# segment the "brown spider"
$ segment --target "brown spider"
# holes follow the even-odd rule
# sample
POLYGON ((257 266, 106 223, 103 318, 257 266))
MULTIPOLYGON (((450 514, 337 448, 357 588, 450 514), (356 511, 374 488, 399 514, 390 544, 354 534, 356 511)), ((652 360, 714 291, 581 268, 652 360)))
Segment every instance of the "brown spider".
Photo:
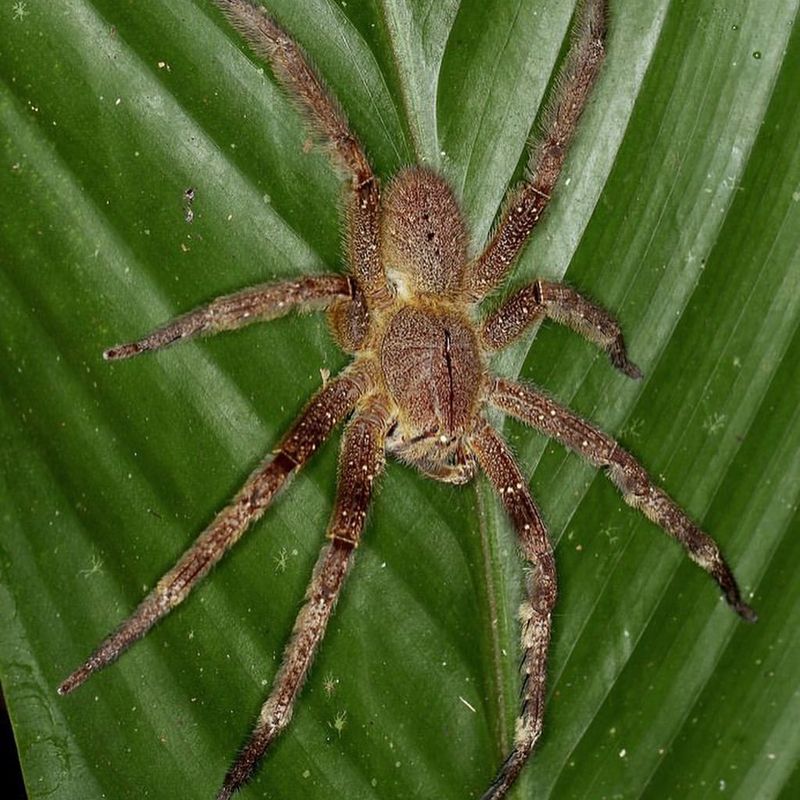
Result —
POLYGON ((140 340, 106 350, 106 360, 128 358, 198 334, 209 334, 280 316, 294 309, 327 309, 334 337, 354 358, 353 363, 319 391, 275 449, 225 508, 126 621, 58 688, 65 695, 116 658, 178 604, 269 505, 288 479, 306 462, 339 422, 352 415, 343 438, 337 496, 324 547, 273 687, 247 743, 226 776, 217 800, 228 798, 250 778, 266 750, 286 725, 342 586, 363 529, 373 489, 389 452, 439 481, 463 485, 481 468, 494 486, 517 531, 521 552, 530 566, 526 598, 520 609, 524 680, 513 748, 482 800, 504 798, 528 758, 542 730, 547 657, 557 584, 554 560, 545 525, 508 446, 482 415, 487 404, 519 419, 578 452, 594 465, 605 469, 626 500, 681 543, 691 557, 716 580, 731 607, 746 621, 755 620, 717 546, 612 438, 536 389, 489 374, 487 358, 545 316, 568 325, 606 351, 613 365, 634 379, 642 374, 628 358, 619 325, 612 316, 565 285, 537 280, 520 290, 489 315, 481 317, 478 304, 504 280, 550 200, 579 118, 604 60, 607 0, 582 0, 576 13, 572 44, 556 82, 538 140, 532 145, 526 179, 510 193, 500 220, 482 254, 468 258, 468 230, 453 191, 442 177, 420 166, 405 169, 393 179, 383 197, 369 161, 341 111, 292 38, 260 8, 245 0, 214 0, 296 101, 349 180, 347 196, 347 275, 331 274, 254 287, 222 298, 177 319, 140 340))

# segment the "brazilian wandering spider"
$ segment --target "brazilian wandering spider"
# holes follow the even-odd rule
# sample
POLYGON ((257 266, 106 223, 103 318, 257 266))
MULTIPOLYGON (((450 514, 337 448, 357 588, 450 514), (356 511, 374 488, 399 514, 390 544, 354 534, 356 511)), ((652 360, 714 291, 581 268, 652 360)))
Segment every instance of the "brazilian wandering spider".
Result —
POLYGON ((292 310, 326 309, 334 336, 354 362, 319 391, 267 459, 127 620, 58 688, 68 694, 117 657, 179 603, 266 509, 289 478, 310 458, 339 422, 349 418, 342 444, 336 500, 323 549, 275 682, 249 740, 226 775, 217 800, 228 798, 250 778, 271 743, 287 725, 359 543, 376 478, 381 474, 387 452, 418 468, 426 476, 453 484, 467 483, 480 469, 488 476, 516 529, 521 551, 530 568, 520 613, 522 646, 522 701, 513 747, 483 799, 503 798, 518 776, 542 731, 546 668, 556 590, 555 564, 547 530, 509 447, 482 415, 487 406, 511 415, 567 446, 606 471, 625 499, 682 544, 689 555, 715 579, 731 607, 746 621, 755 620, 716 544, 648 476, 640 464, 607 435, 534 388, 490 374, 487 359, 545 316, 568 325, 606 351, 613 365, 634 379, 642 374, 628 358, 619 325, 612 316, 565 285, 537 280, 514 294, 489 315, 480 315, 479 303, 504 281, 544 210, 557 183, 565 155, 604 59, 607 0, 582 0, 576 12, 572 44, 554 86, 537 141, 532 144, 526 180, 509 194, 500 220, 481 254, 468 258, 468 232, 454 192, 442 177, 423 167, 407 168, 393 178, 383 196, 367 157, 337 105, 296 44, 266 13, 246 0, 214 0, 296 101, 348 180, 346 226, 348 274, 327 274, 249 288, 182 316, 138 341, 111 348, 103 355, 110 360, 128 358, 194 335, 214 333, 281 316, 292 310))

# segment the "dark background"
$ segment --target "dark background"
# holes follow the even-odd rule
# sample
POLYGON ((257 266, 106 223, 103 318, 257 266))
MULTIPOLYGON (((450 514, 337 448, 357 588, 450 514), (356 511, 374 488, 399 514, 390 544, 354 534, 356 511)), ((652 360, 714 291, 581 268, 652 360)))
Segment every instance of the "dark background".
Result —
POLYGON ((27 800, 27 795, 23 783, 16 744, 2 691, 0 688, 0 776, 2 776, 2 784, 6 786, 4 796, 10 800, 27 800))

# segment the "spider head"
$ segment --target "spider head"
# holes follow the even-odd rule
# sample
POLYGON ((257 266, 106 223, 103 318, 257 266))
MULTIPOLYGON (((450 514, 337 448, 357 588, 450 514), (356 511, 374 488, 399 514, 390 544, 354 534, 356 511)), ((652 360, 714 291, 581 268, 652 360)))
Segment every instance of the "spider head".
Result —
POLYGON ((452 294, 461 287, 466 255, 467 231, 461 211, 451 188, 443 178, 430 170, 413 166, 399 173, 390 186, 383 202, 381 225, 381 256, 389 278, 394 284, 401 299, 406 300, 419 293, 452 294))
POLYGON ((483 371, 481 357, 475 333, 468 321, 454 311, 443 310, 435 303, 429 305, 419 301, 414 305, 405 305, 398 309, 387 325, 380 348, 380 361, 385 387, 398 409, 397 416, 401 424, 397 440, 409 446, 418 444, 436 460, 449 460, 462 437, 471 430, 481 388, 483 371))
POLYGON ((466 446, 465 436, 450 436, 439 431, 428 431, 415 435, 409 435, 404 426, 396 425, 387 438, 387 449, 399 459, 414 466, 428 477, 444 482, 459 485, 469 482, 475 475, 477 468, 475 456, 466 446))

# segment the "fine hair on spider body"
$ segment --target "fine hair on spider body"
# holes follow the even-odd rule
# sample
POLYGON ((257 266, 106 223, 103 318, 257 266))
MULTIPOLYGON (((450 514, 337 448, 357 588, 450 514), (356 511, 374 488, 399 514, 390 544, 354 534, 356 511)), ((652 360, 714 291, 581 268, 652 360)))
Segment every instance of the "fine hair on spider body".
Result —
POLYGON ((568 326, 605 351, 614 367, 635 380, 643 374, 628 357, 620 326, 611 314, 564 284, 535 279, 485 315, 478 304, 504 282, 557 187, 565 157, 604 60, 608 0, 580 0, 575 13, 571 45, 555 81, 523 182, 509 192, 495 230, 477 257, 468 257, 470 236, 459 202, 445 178, 420 165, 401 170, 384 191, 344 114, 293 38, 260 7, 247 0, 214 0, 300 109, 346 181, 345 248, 346 274, 322 274, 248 288, 185 314, 142 338, 106 350, 105 359, 120 360, 168 346, 180 339, 234 329, 299 310, 326 310, 334 338, 354 360, 317 392, 271 453, 250 476, 242 488, 133 612, 57 689, 67 695, 113 661, 179 603, 268 508, 281 488, 311 457, 340 422, 347 421, 341 448, 336 498, 324 545, 280 668, 248 741, 226 775, 216 799, 226 800, 250 778, 269 747, 287 724, 356 553, 373 493, 388 454, 416 467, 425 477, 461 485, 482 471, 492 484, 516 531, 521 554, 529 567, 521 610, 522 692, 513 746, 482 799, 501 800, 513 785, 541 735, 544 714, 546 668, 557 589, 553 551, 544 521, 505 439, 488 422, 484 410, 491 408, 513 417, 570 448, 607 473, 626 501, 663 529, 715 580, 731 608, 747 621, 756 621, 717 545, 613 438, 532 386, 492 375, 487 360, 545 317, 568 326))

